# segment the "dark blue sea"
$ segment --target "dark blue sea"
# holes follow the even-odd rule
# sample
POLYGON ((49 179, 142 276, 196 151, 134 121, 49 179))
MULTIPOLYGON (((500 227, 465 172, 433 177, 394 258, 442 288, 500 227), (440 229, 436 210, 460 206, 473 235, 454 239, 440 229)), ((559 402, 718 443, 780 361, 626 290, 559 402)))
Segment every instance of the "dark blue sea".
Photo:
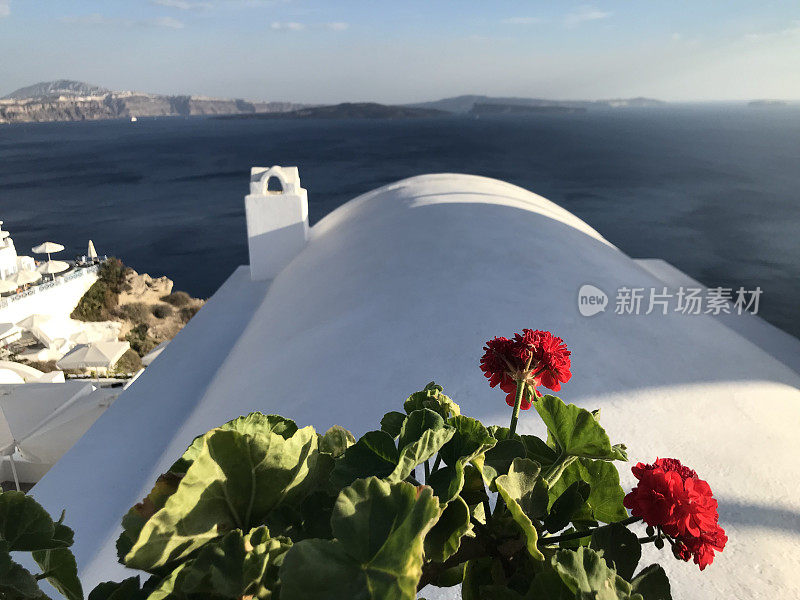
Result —
POLYGON ((574 115, 539 115, 474 119, 468 117, 410 120, 222 120, 206 118, 140 119, 138 123, 116 121, 11 125, 0 126, 0 214, 21 252, 46 239, 64 243, 71 255, 85 252, 87 240, 92 238, 99 252, 117 255, 138 271, 172 278, 178 288, 203 297, 210 296, 236 266, 248 262, 243 204, 251 165, 299 165, 302 184, 308 191, 312 224, 350 198, 387 183, 416 174, 447 171, 478 174, 505 180, 537 192, 570 210, 631 256, 663 258, 708 286, 762 288, 760 315, 800 338, 800 110, 791 108, 762 109, 723 105, 590 112, 574 115))

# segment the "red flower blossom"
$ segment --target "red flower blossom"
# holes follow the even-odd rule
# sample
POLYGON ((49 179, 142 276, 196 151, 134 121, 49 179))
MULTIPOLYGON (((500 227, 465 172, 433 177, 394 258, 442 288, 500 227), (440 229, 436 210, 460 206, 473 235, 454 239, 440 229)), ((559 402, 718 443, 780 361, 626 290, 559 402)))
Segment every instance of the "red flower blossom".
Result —
POLYGON ((513 339, 502 337, 496 337, 486 343, 480 365, 492 388, 499 385, 507 395, 506 400, 510 407, 514 405, 518 381, 525 386, 520 409, 525 410, 530 408, 534 399, 541 395, 535 387, 542 385, 554 391, 559 391, 561 382, 567 382, 571 376, 570 352, 561 338, 554 336, 548 331, 524 329, 522 334, 516 333, 513 339))
POLYGON ((691 555, 702 570, 713 561, 715 549, 721 551, 727 540, 724 531, 718 524, 717 503, 707 482, 699 478, 695 471, 684 466, 677 459, 658 459, 652 464, 638 464, 631 470, 640 483, 624 498, 624 505, 631 510, 632 515, 640 517, 649 525, 660 527, 664 533, 677 540, 673 550, 676 557, 686 561, 691 555))
POLYGON ((707 566, 712 563, 715 555, 715 550, 722 552, 728 539, 723 529, 717 525, 712 530, 702 532, 700 536, 696 537, 685 537, 678 538, 673 550, 676 557, 687 562, 691 556, 695 564, 698 565, 701 571, 707 566))

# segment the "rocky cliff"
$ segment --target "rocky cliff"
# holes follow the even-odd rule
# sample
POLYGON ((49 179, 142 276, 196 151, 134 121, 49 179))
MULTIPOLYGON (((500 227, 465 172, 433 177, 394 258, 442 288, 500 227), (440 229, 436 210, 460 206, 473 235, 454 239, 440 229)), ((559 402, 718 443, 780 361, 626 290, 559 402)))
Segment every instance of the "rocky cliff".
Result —
POLYGON ((45 82, 22 88, 0 100, 0 123, 95 120, 121 118, 157 116, 227 115, 256 113, 288 112, 304 106, 287 102, 252 102, 239 99, 220 99, 197 96, 172 96, 131 92, 106 91, 99 87, 67 80, 60 80, 55 82, 45 82))

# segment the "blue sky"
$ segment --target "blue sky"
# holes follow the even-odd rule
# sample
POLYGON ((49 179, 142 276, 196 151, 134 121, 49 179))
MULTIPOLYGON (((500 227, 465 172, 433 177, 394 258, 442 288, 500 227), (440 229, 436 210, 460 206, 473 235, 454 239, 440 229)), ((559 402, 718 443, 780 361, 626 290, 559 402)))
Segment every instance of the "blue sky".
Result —
POLYGON ((760 98, 800 99, 800 3, 738 0, 561 2, 442 0, 373 1, 369 0, 0 0, 0 95, 32 82, 62 78, 79 79, 114 89, 310 102, 360 100, 407 102, 468 93, 578 99, 648 96, 671 100, 726 100, 760 98))

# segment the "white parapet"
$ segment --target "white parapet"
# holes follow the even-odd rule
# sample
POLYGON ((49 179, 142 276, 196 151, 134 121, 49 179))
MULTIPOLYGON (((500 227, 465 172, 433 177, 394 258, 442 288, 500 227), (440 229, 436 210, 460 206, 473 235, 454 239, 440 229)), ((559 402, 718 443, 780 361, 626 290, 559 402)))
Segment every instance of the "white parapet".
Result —
POLYGON ((274 166, 270 168, 256 167, 251 168, 250 192, 245 200, 251 279, 256 280, 266 280, 275 278, 284 268, 306 245, 308 237, 308 210, 307 191, 300 187, 299 173, 297 167, 286 167, 274 166), (270 181, 276 179, 279 189, 270 191, 270 181))

